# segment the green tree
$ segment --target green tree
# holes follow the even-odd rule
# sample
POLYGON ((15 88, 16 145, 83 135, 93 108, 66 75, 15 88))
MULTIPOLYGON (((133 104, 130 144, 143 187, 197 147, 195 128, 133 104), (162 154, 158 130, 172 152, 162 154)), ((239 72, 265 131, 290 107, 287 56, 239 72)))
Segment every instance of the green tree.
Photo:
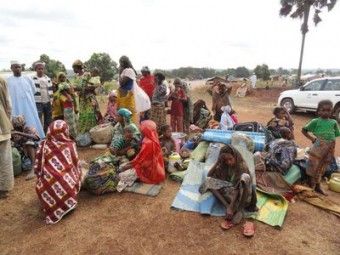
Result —
POLYGON ((284 16, 286 17, 289 15, 292 19, 298 18, 304 20, 301 27, 302 39, 301 46, 299 63, 297 75, 297 79, 296 86, 300 84, 301 71, 303 58, 304 48, 306 33, 308 32, 308 24, 309 16, 311 8, 314 10, 314 14, 313 19, 315 26, 321 21, 319 14, 323 8, 327 7, 329 12, 333 9, 337 1, 338 0, 281 0, 280 16, 284 16))
POLYGON ((276 70, 276 74, 280 76, 283 75, 289 75, 290 74, 289 70, 285 69, 284 69, 281 67, 280 67, 276 70))
POLYGON ((254 70, 255 75, 256 73, 257 78, 263 79, 264 80, 268 80, 270 77, 270 73, 268 65, 264 64, 260 65, 257 65, 254 70))
POLYGON ((93 53, 89 60, 85 62, 86 68, 90 72, 93 68, 97 68, 99 70, 101 78, 105 81, 110 81, 113 79, 114 75, 118 73, 117 63, 111 59, 110 55, 106 53, 93 53))
POLYGON ((250 73, 248 69, 246 67, 242 66, 243 67, 238 67, 235 69, 234 76, 237 78, 245 78, 249 77, 250 73))
POLYGON ((44 62, 45 64, 45 74, 51 78, 55 78, 57 73, 60 72, 66 72, 66 69, 64 65, 60 61, 51 59, 50 58, 48 55, 44 54, 42 54, 39 59, 32 64, 31 70, 34 70, 34 64, 37 62, 44 62))

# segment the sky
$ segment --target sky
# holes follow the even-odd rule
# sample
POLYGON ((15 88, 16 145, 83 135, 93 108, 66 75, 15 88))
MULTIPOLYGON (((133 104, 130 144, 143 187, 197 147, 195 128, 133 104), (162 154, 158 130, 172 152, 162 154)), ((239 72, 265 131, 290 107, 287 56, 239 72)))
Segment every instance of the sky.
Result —
MULTIPOLYGON (((128 55, 135 68, 139 69, 146 64, 152 69, 171 69, 183 66, 204 67, 223 69, 243 66, 252 69, 258 64, 266 63, 270 68, 297 68, 301 43, 301 21, 279 16, 280 0, 240 0, 236 1, 214 0, 125 0, 121 1, 111 0, 80 1, 76 0, 49 0, 43 1, 25 0, 7 1, 1 0, 0 15, 0 69, 9 68, 10 60, 19 60, 29 66, 43 54, 47 54, 50 58, 58 60, 65 64, 66 68, 70 68, 75 59, 88 60, 93 53, 107 52, 116 63, 121 55, 128 55)), ((311 19, 309 25, 309 32, 306 37, 305 51, 303 68, 339 68, 340 50, 340 3, 330 12, 324 9, 321 15, 322 21, 316 28, 311 19)))

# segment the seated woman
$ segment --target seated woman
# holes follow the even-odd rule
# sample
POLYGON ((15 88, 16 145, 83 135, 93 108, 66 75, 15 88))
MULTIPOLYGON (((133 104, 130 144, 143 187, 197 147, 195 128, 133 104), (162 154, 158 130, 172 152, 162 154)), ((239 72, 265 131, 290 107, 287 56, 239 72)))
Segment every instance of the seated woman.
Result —
MULTIPOLYGON (((205 193, 209 189, 226 208, 226 220, 221 225, 222 229, 226 230, 231 228, 242 220, 244 208, 253 213, 256 209, 256 195, 255 190, 252 185, 252 181, 249 170, 244 160, 239 152, 231 145, 227 145, 220 149, 219 159, 212 169, 209 172, 207 177, 199 190, 201 194, 205 193)), ((246 221, 243 234, 248 237, 253 236, 254 234, 254 222, 246 221)))
POLYGON ((294 123, 291 117, 291 116, 285 107, 276 107, 273 112, 274 116, 268 123, 267 126, 267 130, 271 132, 272 136, 276 139, 277 139, 281 138, 280 133, 280 128, 284 127, 288 127, 292 132, 292 137, 294 140, 294 123))
POLYGON ((140 126, 143 139, 141 149, 137 156, 130 162, 124 166, 120 168, 119 181, 117 189, 120 192, 128 186, 130 186, 138 179, 142 182, 152 184, 158 184, 165 179, 165 171, 163 157, 161 149, 158 138, 156 124, 150 120, 142 121, 140 126))
MULTIPOLYGON (((34 172, 34 167, 35 157, 36 151, 38 147, 38 143, 37 143, 40 139, 37 129, 33 127, 26 126, 25 117, 22 115, 12 116, 12 122, 14 129, 12 132, 12 140, 14 144, 14 147, 16 147, 20 153, 22 157, 26 157, 23 163, 27 163, 27 167, 28 167, 30 171, 28 175, 26 176, 26 180, 30 180, 35 177, 34 172)), ((23 164, 23 170, 25 167, 23 164)))
POLYGON ((133 130, 134 135, 138 140, 140 137, 140 133, 136 125, 131 121, 132 113, 131 111, 125 108, 122 108, 118 110, 117 120, 117 124, 113 127, 113 136, 111 146, 112 148, 114 145, 114 143, 120 139, 122 135, 123 129, 127 126, 131 127, 132 131, 133 130))
POLYGON ((139 149, 138 146, 138 142, 139 142, 135 136, 133 130, 130 126, 126 126, 123 131, 122 133, 122 137, 115 142, 113 146, 114 147, 110 147, 110 153, 114 155, 120 157, 126 157, 129 161, 133 159, 137 154, 139 149))
POLYGON ((81 186, 81 177, 82 173, 78 155, 76 149, 75 144, 69 136, 69 129, 67 123, 62 120, 56 120, 50 124, 46 137, 46 140, 42 141, 37 152, 34 170, 37 177, 37 181, 35 190, 43 206, 47 224, 54 224, 61 220, 63 216, 72 210, 77 206, 77 195, 81 186))
POLYGON ((193 106, 193 124, 199 127, 199 128, 204 129, 208 127, 209 121, 210 121, 212 117, 210 112, 206 105, 205 101, 203 100, 199 100, 195 102, 193 106))

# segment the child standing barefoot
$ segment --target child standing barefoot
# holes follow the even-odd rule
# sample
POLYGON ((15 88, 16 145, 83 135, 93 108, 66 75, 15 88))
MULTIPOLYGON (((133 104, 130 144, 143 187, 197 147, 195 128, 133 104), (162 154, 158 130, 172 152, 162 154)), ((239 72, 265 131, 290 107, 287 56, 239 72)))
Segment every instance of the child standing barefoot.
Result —
POLYGON ((168 97, 169 98, 167 99, 172 101, 171 106, 171 126, 173 131, 176 132, 183 132, 183 115, 184 111, 183 102, 187 102, 187 98, 183 89, 180 88, 180 83, 178 82, 174 83, 175 87, 175 91, 171 93, 168 97))
MULTIPOLYGON (((256 196, 249 170, 246 163, 239 152, 231 145, 227 145, 220 149, 220 154, 217 162, 213 168, 209 172, 207 177, 199 190, 201 194, 209 190, 213 193, 216 197, 226 208, 226 220, 221 224, 221 228, 225 230, 232 228, 234 225, 239 224, 243 217, 243 210, 246 209, 252 212, 256 210, 256 196)), ((254 236, 254 223, 250 221, 246 221, 244 225, 244 230, 243 234, 248 237, 254 236)))
POLYGON ((309 159, 307 163, 307 168, 306 172, 308 176, 308 183, 310 187, 314 189, 321 194, 326 195, 326 194, 320 186, 320 182, 323 175, 328 168, 331 160, 334 156, 335 142, 336 137, 340 136, 339 128, 336 121, 330 118, 332 113, 333 107, 333 103, 329 100, 324 100, 319 102, 318 106, 317 111, 319 118, 314 119, 303 128, 302 132, 313 144, 312 148, 309 155, 309 159), (314 137, 309 134, 309 132, 313 133, 314 137))

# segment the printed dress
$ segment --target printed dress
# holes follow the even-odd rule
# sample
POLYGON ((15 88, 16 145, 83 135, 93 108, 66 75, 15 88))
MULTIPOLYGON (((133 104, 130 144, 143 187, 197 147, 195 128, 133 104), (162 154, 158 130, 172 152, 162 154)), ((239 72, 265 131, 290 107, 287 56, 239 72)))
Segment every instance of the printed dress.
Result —
POLYGON ((36 156, 35 169, 35 174, 37 175, 36 192, 43 207, 47 224, 53 224, 59 222, 65 214, 74 209, 77 205, 77 195, 81 186, 81 169, 78 156, 74 142, 68 137, 68 127, 65 121, 61 120, 57 120, 51 123, 47 133, 47 137, 45 141, 41 142, 36 156))

